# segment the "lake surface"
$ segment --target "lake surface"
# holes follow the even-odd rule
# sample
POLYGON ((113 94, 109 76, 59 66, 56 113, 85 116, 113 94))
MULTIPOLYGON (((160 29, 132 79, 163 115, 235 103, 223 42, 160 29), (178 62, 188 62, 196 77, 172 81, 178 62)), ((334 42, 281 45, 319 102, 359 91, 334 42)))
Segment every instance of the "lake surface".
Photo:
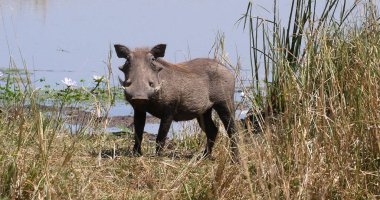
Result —
MULTIPOLYGON (((121 43, 130 47, 153 46, 159 43, 164 43, 168 45, 165 57, 168 61, 179 62, 198 57, 208 57, 218 32, 224 32, 226 39, 226 49, 235 64, 238 52, 243 62, 247 63, 249 56, 245 53, 249 51, 247 34, 243 32, 242 26, 237 26, 236 22, 243 14, 247 5, 247 1, 224 1, 214 0, 210 1, 158 0, 133 1, 115 0, 28 0, 1 0, 0 4, 2 24, 0 30, 0 68, 8 68, 10 55, 15 61, 18 67, 22 68, 24 60, 28 69, 33 72, 33 79, 45 78, 47 83, 51 84, 58 83, 65 77, 69 77, 78 82, 80 79, 91 80, 94 74, 100 75, 105 74, 107 56, 113 44, 121 43)), ((124 62, 113 55, 112 62, 115 75, 121 75, 116 68, 124 62)))
MULTIPOLYGON (((4 71, 13 61, 18 68, 27 67, 37 87, 47 84, 57 88, 64 88, 61 82, 66 76, 77 82, 81 79, 85 80, 84 85, 93 85, 92 76, 106 74, 106 63, 109 52, 113 52, 111 61, 114 77, 122 76, 117 67, 123 64, 124 60, 114 56, 113 44, 120 43, 132 48, 137 47, 153 46, 160 43, 168 44, 165 59, 171 62, 180 62, 199 57, 213 57, 212 47, 218 34, 225 34, 225 49, 232 64, 240 61, 242 68, 241 74, 245 80, 249 78, 249 39, 248 32, 243 30, 243 24, 237 21, 246 12, 248 1, 244 0, 133 0, 8 0, 0 0, 0 71, 4 71), (41 83, 36 80, 42 79, 46 80, 41 83)), ((273 1, 263 0, 253 1, 253 14, 265 18, 271 18, 273 10, 273 1)), ((282 23, 286 23, 288 13, 292 2, 288 1, 277 1, 280 6, 279 16, 282 23)), ((111 115, 132 115, 132 109, 122 104, 118 104, 111 111, 111 115)), ((148 124, 152 130, 158 129, 158 124, 148 124)), ((180 125, 176 124, 173 129, 177 129, 180 125)), ((236 100, 240 100, 238 94, 236 100)))
MULTIPOLYGON (((249 41, 248 32, 243 30, 243 25, 236 22, 247 10, 248 0, 195 0, 191 1, 185 0, 106 0, 0 0, 1 25, 0 32, 0 69, 10 67, 10 56, 19 68, 23 68, 24 63, 31 72, 34 79, 45 78, 47 84, 53 85, 68 77, 78 82, 81 79, 92 81, 92 75, 102 75, 106 73, 106 64, 107 56, 113 44, 120 43, 132 47, 153 46, 159 43, 167 43, 167 48, 165 59, 172 62, 180 62, 199 57, 213 57, 211 50, 218 33, 223 33, 225 37, 225 49, 232 63, 237 63, 239 57, 243 68, 242 75, 249 77, 249 41)), ((273 1, 263 0, 253 1, 253 14, 265 18, 271 18, 273 10, 273 1)), ((281 21, 286 23, 291 1, 277 1, 280 6, 279 16, 281 21)), ((122 74, 116 68, 124 62, 113 55, 112 64, 115 76, 122 74)))

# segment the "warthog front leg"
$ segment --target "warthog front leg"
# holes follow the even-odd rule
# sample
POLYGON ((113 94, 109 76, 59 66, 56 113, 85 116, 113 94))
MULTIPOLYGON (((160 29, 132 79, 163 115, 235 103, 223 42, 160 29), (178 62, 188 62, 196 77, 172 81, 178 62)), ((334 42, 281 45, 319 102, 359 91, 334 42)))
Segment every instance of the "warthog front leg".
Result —
POLYGON ((171 117, 162 118, 161 120, 159 129, 158 134, 156 140, 156 154, 158 155, 162 155, 162 151, 165 145, 166 138, 172 122, 173 120, 174 119, 170 116, 171 117))
POLYGON ((135 139, 135 143, 133 149, 133 154, 136 155, 142 155, 141 149, 141 145, 143 137, 143 133, 146 119, 146 112, 142 111, 135 111, 134 113, 134 117, 135 139))

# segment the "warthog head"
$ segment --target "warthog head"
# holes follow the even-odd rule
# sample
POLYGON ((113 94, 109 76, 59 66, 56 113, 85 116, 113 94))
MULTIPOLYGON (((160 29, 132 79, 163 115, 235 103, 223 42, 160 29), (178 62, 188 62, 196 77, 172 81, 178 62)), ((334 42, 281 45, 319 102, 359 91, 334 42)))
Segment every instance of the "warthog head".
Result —
POLYGON ((125 64, 118 68, 123 72, 125 76, 124 81, 119 78, 120 82, 124 89, 127 100, 135 101, 148 100, 160 90, 159 72, 163 69, 163 65, 156 59, 165 55, 166 44, 161 44, 157 45, 151 49, 137 49, 134 51, 129 50, 126 46, 120 45, 116 44, 118 45, 114 45, 116 53, 119 58, 125 58, 126 60, 125 64))

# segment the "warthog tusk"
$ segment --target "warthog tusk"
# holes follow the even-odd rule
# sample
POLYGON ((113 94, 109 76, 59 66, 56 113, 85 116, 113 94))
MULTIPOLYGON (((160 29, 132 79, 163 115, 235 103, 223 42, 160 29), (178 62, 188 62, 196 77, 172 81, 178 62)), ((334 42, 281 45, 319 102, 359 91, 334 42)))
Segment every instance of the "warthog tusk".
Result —
POLYGON ((162 84, 163 86, 164 81, 161 81, 158 86, 154 88, 154 90, 156 93, 160 91, 161 89, 162 84))
POLYGON ((154 88, 154 92, 158 93, 157 92, 161 89, 161 86, 158 86, 154 88))

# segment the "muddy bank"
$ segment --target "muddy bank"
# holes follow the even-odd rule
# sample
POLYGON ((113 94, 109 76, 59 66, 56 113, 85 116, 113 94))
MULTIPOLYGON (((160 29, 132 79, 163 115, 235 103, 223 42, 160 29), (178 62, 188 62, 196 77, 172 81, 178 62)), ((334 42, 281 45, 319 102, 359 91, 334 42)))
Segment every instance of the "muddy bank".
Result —
MULTIPOLYGON (((45 113, 47 117, 55 118, 59 117, 64 121, 62 122, 66 124, 70 127, 74 127, 74 131, 84 125, 94 125, 98 124, 102 126, 107 125, 106 131, 115 134, 124 134, 126 129, 133 129, 133 116, 131 112, 127 115, 111 115, 111 114, 107 117, 98 117, 95 113, 80 107, 73 107, 67 106, 62 108, 55 106, 42 105, 38 105, 36 109, 45 113)), ((159 128, 160 119, 159 119, 148 114, 146 120, 145 133, 156 134, 159 128)), ((183 124, 177 123, 173 123, 171 129, 171 130, 175 132, 179 132, 184 129, 183 124)), ((125 112, 120 112, 117 114, 121 114, 125 112)), ((29 109, 33 108, 27 107, 29 109)))
MULTIPOLYGON (((108 122, 109 126, 124 126, 124 125, 128 127, 133 125, 133 116, 111 116, 113 117, 108 117, 108 122)), ((146 123, 155 124, 160 123, 160 121, 158 118, 151 116, 147 116, 146 119, 146 123)))
MULTIPOLYGON (((89 120, 104 121, 106 118, 108 121, 110 126, 115 126, 124 125, 128 126, 133 123, 133 116, 130 115, 122 116, 100 117, 96 116, 94 112, 91 112, 79 107, 74 107, 66 106, 68 107, 58 108, 57 106, 37 105, 37 108, 45 112, 49 112, 58 114, 60 111, 63 117, 68 120, 69 123, 77 124, 81 124, 89 120)), ((146 123, 159 123, 159 119, 155 117, 148 115, 147 115, 146 119, 146 123)), ((30 106, 26 106, 26 108, 31 109, 30 106)))

